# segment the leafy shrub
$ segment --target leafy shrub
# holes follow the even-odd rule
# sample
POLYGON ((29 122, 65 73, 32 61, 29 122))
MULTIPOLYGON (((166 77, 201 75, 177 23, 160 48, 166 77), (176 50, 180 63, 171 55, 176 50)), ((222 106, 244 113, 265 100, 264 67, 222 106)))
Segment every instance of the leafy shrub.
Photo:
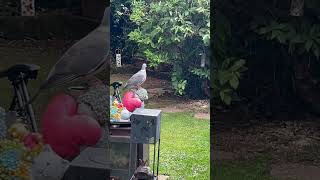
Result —
POLYGON ((202 96, 204 91, 199 91, 199 88, 193 88, 198 85, 190 82, 202 82, 210 80, 209 61, 210 24, 210 6, 208 0, 199 0, 191 1, 179 0, 157 1, 134 0, 132 3, 132 13, 129 19, 135 23, 138 27, 128 34, 130 40, 138 44, 138 53, 148 59, 150 67, 156 67, 163 63, 172 65, 173 69, 171 76, 172 85, 177 95, 189 94, 195 96, 202 96), (201 53, 206 60, 206 67, 200 67, 201 61, 201 53))

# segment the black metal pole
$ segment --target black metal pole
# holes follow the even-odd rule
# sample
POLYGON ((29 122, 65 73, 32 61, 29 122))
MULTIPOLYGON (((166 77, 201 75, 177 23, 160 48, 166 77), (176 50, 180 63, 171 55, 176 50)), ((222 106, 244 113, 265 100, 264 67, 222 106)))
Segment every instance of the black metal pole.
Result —
MULTIPOLYGON (((29 118, 33 132, 34 132, 38 133, 36 120, 35 117, 35 116, 32 105, 30 104, 28 104, 26 108, 28 109, 26 109, 28 116, 29 114, 29 118)), ((23 93, 25 101, 26 104, 29 100, 29 96, 25 81, 23 80, 22 79, 21 84, 23 93)))
POLYGON ((154 174, 155 170, 154 172, 155 168, 155 164, 156 156, 155 158, 156 154, 156 142, 155 140, 154 146, 154 150, 153 163, 153 178, 154 176, 155 172, 154 174))
POLYGON ((158 155, 157 160, 157 177, 158 179, 159 166, 159 162, 160 148, 160 139, 159 137, 158 148, 158 153, 157 157, 158 155))

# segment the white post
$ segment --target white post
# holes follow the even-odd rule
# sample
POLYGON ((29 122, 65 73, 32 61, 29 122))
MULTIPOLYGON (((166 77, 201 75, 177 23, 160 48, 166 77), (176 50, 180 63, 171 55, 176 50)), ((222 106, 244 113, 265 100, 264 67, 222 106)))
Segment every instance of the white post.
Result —
POLYGON ((291 4, 290 13, 291 16, 303 16, 304 12, 304 0, 291 0, 291 4))
POLYGON ((35 16, 35 1, 33 0, 21 0, 21 16, 35 16))

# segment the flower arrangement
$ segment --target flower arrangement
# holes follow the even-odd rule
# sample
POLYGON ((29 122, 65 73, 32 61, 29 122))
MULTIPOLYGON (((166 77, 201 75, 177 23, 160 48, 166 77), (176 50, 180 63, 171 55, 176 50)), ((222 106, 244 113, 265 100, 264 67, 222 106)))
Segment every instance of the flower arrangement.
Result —
POLYGON ((5 122, 6 117, 6 113, 4 109, 1 107, 0 108, 0 139, 5 137, 6 136, 7 128, 5 122))
POLYGON ((38 134, 29 132, 22 123, 14 123, 8 130, 8 138, 0 140, 0 180, 32 180, 31 173, 31 167, 33 159, 41 153, 44 147, 41 136, 38 134))
POLYGON ((112 103, 112 105, 110 109, 111 119, 116 120, 120 120, 121 118, 121 113, 124 107, 122 103, 118 102, 119 101, 115 99, 112 103))
POLYGON ((32 161, 31 162, 32 158, 30 153, 21 142, 15 140, 11 140, 5 139, 4 140, 0 140, 0 177, 1 180, 10 180, 14 179, 21 180, 30 180, 31 178, 31 169, 30 169, 32 161))

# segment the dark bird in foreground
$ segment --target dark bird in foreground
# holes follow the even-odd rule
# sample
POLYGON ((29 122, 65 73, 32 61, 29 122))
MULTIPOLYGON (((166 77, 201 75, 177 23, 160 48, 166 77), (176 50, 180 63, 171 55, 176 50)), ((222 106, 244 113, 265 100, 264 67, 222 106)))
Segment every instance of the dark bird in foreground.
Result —
POLYGON ((38 91, 29 101, 27 104, 32 103, 41 92, 43 90, 54 87, 64 87, 72 83, 77 82, 84 82, 91 78, 94 78, 94 75, 100 72, 106 68, 109 63, 110 57, 110 31, 109 29, 110 7, 106 7, 103 18, 101 24, 94 30, 82 39, 76 43, 70 48, 66 52, 53 67, 48 75, 47 79, 43 82, 38 91))

